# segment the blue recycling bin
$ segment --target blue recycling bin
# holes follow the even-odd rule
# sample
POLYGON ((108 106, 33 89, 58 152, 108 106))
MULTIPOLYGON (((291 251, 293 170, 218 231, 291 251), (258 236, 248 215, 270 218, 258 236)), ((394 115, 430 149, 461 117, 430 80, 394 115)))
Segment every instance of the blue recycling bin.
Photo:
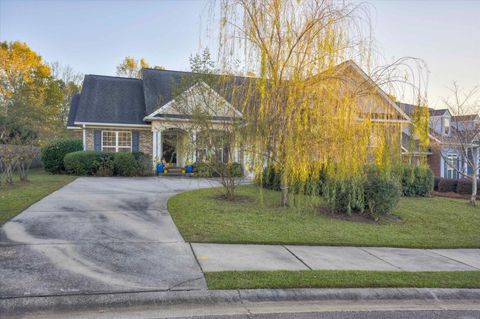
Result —
POLYGON ((156 170, 157 174, 161 174, 164 173, 165 166, 163 164, 159 163, 158 165, 157 163, 156 170))
POLYGON ((191 165, 187 165, 186 168, 186 173, 191 174, 193 173, 193 166, 191 165))

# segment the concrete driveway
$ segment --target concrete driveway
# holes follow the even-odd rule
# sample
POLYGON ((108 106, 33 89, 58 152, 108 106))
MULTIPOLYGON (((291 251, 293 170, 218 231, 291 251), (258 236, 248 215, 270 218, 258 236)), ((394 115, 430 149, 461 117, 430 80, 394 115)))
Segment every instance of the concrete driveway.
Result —
POLYGON ((214 182, 200 179, 176 178, 108 178, 82 177, 38 202, 4 225, 0 231, 0 298, 19 296, 54 295, 84 293, 206 289, 205 280, 189 244, 185 243, 166 209, 167 199, 176 193, 190 189, 217 186, 214 182))

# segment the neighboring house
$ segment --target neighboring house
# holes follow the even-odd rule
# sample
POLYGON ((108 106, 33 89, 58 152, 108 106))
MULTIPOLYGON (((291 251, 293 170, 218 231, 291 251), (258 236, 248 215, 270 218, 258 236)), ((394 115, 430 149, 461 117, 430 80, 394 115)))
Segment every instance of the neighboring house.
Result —
MULTIPOLYGON (((183 92, 176 92, 176 88, 183 78, 193 77, 193 73, 152 69, 142 69, 142 79, 137 79, 95 75, 85 75, 81 93, 73 97, 67 127, 83 140, 84 149, 116 152, 131 151, 141 151, 152 156, 153 162, 163 158, 174 166, 184 166, 187 161, 200 161, 202 152, 194 147, 195 151, 191 153, 183 151, 180 146, 183 142, 195 145, 201 132, 186 133, 192 124, 191 115, 176 111, 175 96, 179 94, 195 93, 195 90, 203 89, 212 90, 212 98, 222 100, 223 109, 217 111, 210 117, 213 123, 238 119, 242 119, 240 101, 236 101, 230 93, 234 88, 254 79, 243 77, 231 77, 232 90, 219 90, 210 87, 204 82, 194 82, 183 92)), ((402 153, 401 142, 402 136, 401 131, 409 125, 409 116, 393 101, 351 60, 341 64, 339 68, 351 82, 360 82, 368 87, 368 91, 374 93, 359 99, 362 106, 362 113, 359 118, 368 113, 375 125, 389 125, 395 131, 392 135, 399 145, 398 152, 402 153)), ((223 159, 226 152, 232 152, 234 160, 243 163, 247 156, 234 145, 224 145, 218 148, 218 157, 223 159)), ((220 123, 217 129, 222 129, 220 123)), ((212 101, 213 105, 219 101, 212 101)))
MULTIPOLYGON (((467 163, 467 161, 464 157, 465 152, 462 151, 459 141, 465 141, 461 134, 474 126, 478 127, 480 124, 480 117, 476 114, 453 116, 448 109, 433 109, 429 108, 429 120, 430 132, 429 136, 430 142, 429 152, 426 153, 428 164, 432 170, 435 176, 454 179, 463 178, 467 175, 471 175, 472 169, 467 163)), ((396 102, 409 116, 419 107, 414 105, 396 102)), ((469 142, 471 143, 463 143, 469 148, 469 154, 478 154, 479 150, 476 139, 469 142)), ((474 155, 478 158, 480 156, 474 155)))

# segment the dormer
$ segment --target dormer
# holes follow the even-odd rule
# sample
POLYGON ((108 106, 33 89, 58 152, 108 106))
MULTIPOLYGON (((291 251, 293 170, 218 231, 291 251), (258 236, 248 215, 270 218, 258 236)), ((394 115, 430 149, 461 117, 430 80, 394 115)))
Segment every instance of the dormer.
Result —
POLYGON ((443 136, 451 136, 451 124, 452 115, 448 109, 429 109, 430 117, 430 128, 437 134, 443 136))

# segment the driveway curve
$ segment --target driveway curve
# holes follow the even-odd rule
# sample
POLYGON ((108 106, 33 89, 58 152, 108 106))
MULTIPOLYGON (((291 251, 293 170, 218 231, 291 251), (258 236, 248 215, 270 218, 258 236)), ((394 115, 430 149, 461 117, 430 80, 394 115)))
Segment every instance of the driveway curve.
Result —
POLYGON ((38 202, 5 224, 0 231, 0 298, 72 294, 206 289, 204 277, 189 244, 184 241, 167 211, 167 201, 170 196, 189 189, 218 186, 215 181, 202 179, 165 177, 133 178, 81 177, 38 202))

